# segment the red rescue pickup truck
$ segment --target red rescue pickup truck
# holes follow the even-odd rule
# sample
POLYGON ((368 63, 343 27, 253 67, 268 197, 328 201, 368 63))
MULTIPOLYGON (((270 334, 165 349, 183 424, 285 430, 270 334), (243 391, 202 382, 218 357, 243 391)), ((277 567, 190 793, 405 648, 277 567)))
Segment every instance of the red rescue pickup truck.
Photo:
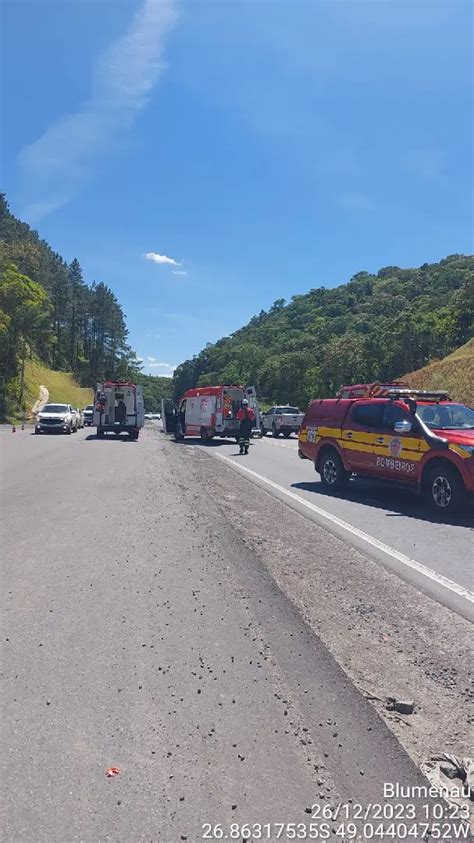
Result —
POLYGON ((313 461, 322 483, 329 491, 344 488, 352 473, 406 484, 423 493, 435 511, 444 514, 456 512, 474 490, 474 410, 451 400, 448 393, 413 390, 401 383, 387 384, 373 383, 342 387, 335 399, 318 399, 310 402, 299 433, 299 457, 313 461))

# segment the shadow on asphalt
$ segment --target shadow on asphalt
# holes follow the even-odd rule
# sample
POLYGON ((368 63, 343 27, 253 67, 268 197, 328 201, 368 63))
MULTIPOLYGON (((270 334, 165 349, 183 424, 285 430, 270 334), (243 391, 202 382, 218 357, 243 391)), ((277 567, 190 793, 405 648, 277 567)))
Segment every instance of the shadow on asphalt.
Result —
POLYGON ((474 528, 474 512, 472 512, 472 504, 467 504, 465 508, 458 516, 444 517, 438 516, 430 512, 423 500, 414 490, 395 487, 375 481, 370 484, 360 479, 352 479, 342 494, 331 493, 327 492, 319 481, 293 483, 292 488, 297 489, 327 497, 332 497, 350 501, 378 509, 391 510, 385 514, 389 518, 404 517, 413 518, 431 523, 444 523, 456 526, 474 528))
POLYGON ((127 435, 125 436, 118 434, 114 434, 104 435, 103 437, 99 437, 95 434, 90 434, 86 436, 84 441, 96 441, 107 442, 105 441, 116 442, 120 441, 123 442, 132 442, 136 443, 138 440, 133 439, 127 435))

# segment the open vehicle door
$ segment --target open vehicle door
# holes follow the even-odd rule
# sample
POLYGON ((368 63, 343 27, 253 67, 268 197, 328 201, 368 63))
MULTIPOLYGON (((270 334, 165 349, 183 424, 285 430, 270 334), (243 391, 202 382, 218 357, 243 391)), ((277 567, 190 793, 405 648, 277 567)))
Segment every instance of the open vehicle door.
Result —
POLYGON ((261 435, 261 420, 260 413, 257 400, 256 390, 254 386, 249 386, 245 388, 245 395, 249 403, 249 405, 253 410, 255 414, 255 420, 254 429, 256 433, 258 431, 257 435, 261 435))
POLYGON ((162 415, 161 413, 163 431, 165 434, 172 435, 176 435, 177 433, 179 419, 178 408, 176 404, 170 399, 162 399, 162 415))

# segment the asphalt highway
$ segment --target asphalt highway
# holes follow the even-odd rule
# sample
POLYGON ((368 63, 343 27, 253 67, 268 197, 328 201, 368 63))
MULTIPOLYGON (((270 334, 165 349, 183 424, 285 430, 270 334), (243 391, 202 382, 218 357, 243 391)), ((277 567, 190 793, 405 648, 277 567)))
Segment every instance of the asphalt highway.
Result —
POLYGON ((206 449, 215 457, 226 460, 256 483, 338 535, 351 544, 377 559, 399 575, 442 603, 470 619, 474 618, 474 505, 470 502, 459 518, 448 521, 433 518, 422 499, 410 490, 375 481, 353 478, 342 495, 325 495, 311 461, 298 459, 296 436, 289 439, 267 437, 253 440, 248 456, 239 456, 237 445, 229 440, 216 440, 206 449))
MULTIPOLYGON (((289 823, 301 824, 299 839, 310 839, 310 825, 329 828, 327 839, 341 840, 340 821, 323 818, 323 807, 344 803, 349 818, 354 805, 384 804, 383 781, 415 786, 427 784, 412 759, 300 614, 207 491, 216 471, 231 490, 235 468, 220 457, 237 462, 235 443, 191 450, 172 445, 153 424, 143 430, 138 443, 110 436, 98 441, 89 428, 71 436, 34 436, 30 431, 0 431, 2 534, 2 724, 1 728, 2 840, 15 842, 116 841, 200 841, 204 839, 295 839, 289 823), (248 834, 244 825, 257 823, 267 828, 248 834)), ((417 516, 417 503, 410 510, 377 505, 374 493, 355 490, 347 501, 321 499, 309 465, 298 461, 291 442, 254 443, 244 466, 351 522, 357 523, 467 587, 469 525, 433 525, 436 534, 427 551, 422 539, 432 524, 417 516), (410 529, 407 540, 399 539, 403 525, 410 529)), ((264 502, 268 519, 279 516, 264 502)), ((347 533, 347 555, 350 560, 352 538, 347 533)), ((416 830, 406 840, 423 840, 416 830)))

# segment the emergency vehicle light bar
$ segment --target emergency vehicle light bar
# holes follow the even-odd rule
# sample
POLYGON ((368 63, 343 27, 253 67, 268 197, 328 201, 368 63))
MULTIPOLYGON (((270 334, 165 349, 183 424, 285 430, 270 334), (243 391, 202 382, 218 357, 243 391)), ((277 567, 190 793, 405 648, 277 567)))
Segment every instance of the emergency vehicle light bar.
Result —
POLYGON ((335 394, 337 398, 353 399, 358 398, 409 397, 436 401, 447 400, 451 400, 450 395, 445 391, 418 390, 410 388, 407 384, 395 381, 393 382, 384 384, 377 382, 369 384, 359 384, 344 386, 335 394))
POLYGON ((451 399, 450 395, 445 391, 418 390, 407 388, 396 388, 388 390, 388 397, 398 397, 402 398, 406 396, 421 399, 439 401, 450 401, 451 399))

